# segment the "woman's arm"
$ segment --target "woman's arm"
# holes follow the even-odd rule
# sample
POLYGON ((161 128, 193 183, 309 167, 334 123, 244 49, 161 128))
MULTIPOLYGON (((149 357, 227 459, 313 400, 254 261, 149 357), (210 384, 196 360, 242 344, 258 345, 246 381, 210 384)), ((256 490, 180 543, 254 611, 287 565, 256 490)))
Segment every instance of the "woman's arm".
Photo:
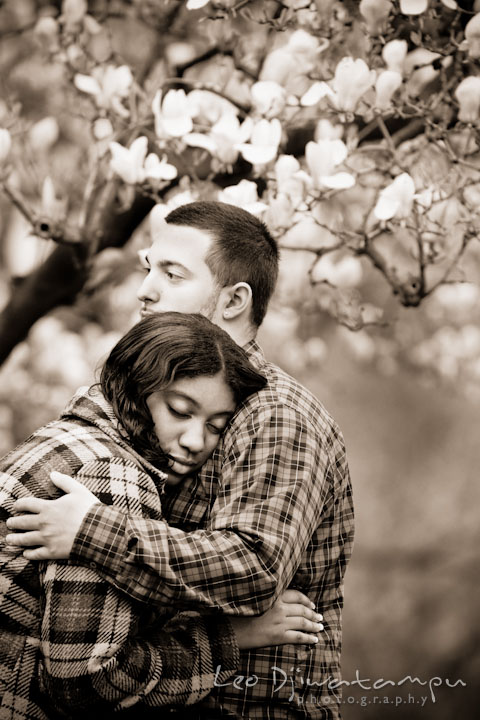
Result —
POLYGON ((192 704, 205 696, 213 687, 213 674, 220 665, 217 680, 223 682, 236 670, 239 657, 236 639, 228 620, 221 617, 203 617, 193 613, 180 614, 163 627, 158 627, 159 619, 153 624, 137 612, 138 608, 99 577, 93 569, 59 563, 49 563, 40 575, 44 598, 44 610, 41 625, 41 652, 43 659, 42 681, 46 692, 55 704, 70 716, 89 710, 112 709, 141 702, 154 707, 169 704, 192 704))

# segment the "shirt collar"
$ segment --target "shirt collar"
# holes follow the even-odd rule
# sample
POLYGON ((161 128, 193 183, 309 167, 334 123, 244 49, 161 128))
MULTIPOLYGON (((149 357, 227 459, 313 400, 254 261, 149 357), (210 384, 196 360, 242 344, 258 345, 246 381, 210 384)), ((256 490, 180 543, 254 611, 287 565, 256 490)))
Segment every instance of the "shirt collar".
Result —
POLYGON ((266 360, 263 351, 260 346, 254 338, 245 344, 243 348, 248 356, 248 358, 252 364, 257 370, 261 370, 266 364, 266 360))

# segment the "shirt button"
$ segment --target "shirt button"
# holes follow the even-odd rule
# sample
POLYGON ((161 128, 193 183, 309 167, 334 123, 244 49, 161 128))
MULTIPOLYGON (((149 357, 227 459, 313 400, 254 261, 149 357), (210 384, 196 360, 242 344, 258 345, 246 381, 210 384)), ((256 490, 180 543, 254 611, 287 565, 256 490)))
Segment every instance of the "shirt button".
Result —
POLYGON ((92 562, 89 563, 89 567, 92 569, 97 569, 97 563, 92 561, 92 562))

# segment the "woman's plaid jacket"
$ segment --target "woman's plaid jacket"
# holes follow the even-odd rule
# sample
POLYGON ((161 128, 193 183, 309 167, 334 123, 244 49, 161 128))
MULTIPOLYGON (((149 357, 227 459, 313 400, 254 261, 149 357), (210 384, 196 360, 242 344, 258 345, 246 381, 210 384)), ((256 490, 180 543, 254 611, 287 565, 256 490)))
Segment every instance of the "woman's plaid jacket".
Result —
POLYGON ((119 434, 113 411, 96 387, 79 391, 60 418, 35 432, 23 443, 0 461, 0 719, 27 720, 63 717, 84 717, 99 713, 105 718, 112 711, 138 704, 140 714, 155 706, 194 703, 207 694, 220 679, 214 670, 220 665, 223 682, 237 669, 239 653, 231 623, 222 616, 185 612, 174 615, 174 608, 152 608, 131 600, 100 578, 94 566, 81 567, 67 562, 36 563, 25 559, 18 548, 5 546, 6 523, 16 499, 32 495, 43 498, 54 497, 58 492, 48 478, 51 470, 77 476, 103 503, 114 505, 130 515, 158 520, 162 518, 161 499, 165 476, 131 450, 119 434))

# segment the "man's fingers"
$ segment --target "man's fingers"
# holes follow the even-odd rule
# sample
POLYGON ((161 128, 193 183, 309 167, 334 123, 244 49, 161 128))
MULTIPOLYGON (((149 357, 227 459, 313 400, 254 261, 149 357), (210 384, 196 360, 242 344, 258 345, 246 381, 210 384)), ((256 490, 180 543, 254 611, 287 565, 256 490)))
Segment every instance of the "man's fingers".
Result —
POLYGON ((42 540, 39 532, 32 532, 18 533, 8 534, 5 538, 6 543, 10 545, 24 547, 40 546, 42 540))
POLYGON ((84 489, 84 485, 83 485, 72 477, 56 471, 52 471, 50 474, 50 478, 53 483, 61 490, 66 493, 70 493, 84 489))
POLYGON ((285 632, 285 642, 295 644, 317 644, 319 639, 317 635, 310 634, 299 631, 292 631, 294 630, 285 632))
POLYGON ((284 605, 285 616, 290 618, 291 617, 303 617, 316 622, 319 622, 323 620, 323 616, 319 613, 317 613, 309 608, 308 608, 303 605, 290 603, 284 605))
POLYGON ((38 514, 30 514, 26 515, 16 515, 11 517, 7 519, 6 523, 8 530, 36 530, 40 529, 39 517, 38 514))
POLYGON ((315 609, 315 604, 305 595, 301 592, 297 590, 291 589, 287 589, 280 597, 281 600, 286 603, 290 603, 301 604, 311 609, 315 609))
POLYGON ((13 509, 14 513, 23 512, 40 513, 43 508, 48 501, 39 498, 31 497, 19 498, 14 504, 13 509))

